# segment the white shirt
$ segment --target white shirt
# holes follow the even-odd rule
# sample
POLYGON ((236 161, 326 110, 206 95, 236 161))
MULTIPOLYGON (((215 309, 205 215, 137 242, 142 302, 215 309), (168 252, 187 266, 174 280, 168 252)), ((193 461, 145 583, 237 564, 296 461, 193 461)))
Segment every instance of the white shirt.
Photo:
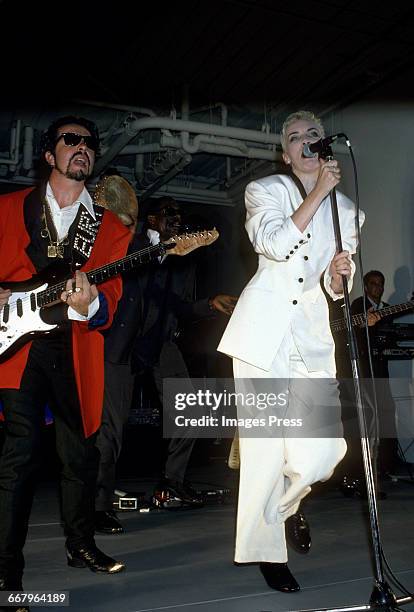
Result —
POLYGON ((51 216, 57 232, 58 239, 62 240, 67 234, 71 225, 74 221, 77 215, 80 205, 82 204, 93 218, 95 221, 96 219, 92 199, 85 187, 78 198, 73 204, 61 208, 56 200, 51 187, 48 182, 46 190, 46 198, 50 208, 51 216))
POLYGON ((159 244, 160 240, 160 235, 158 231, 150 229, 148 229, 147 232, 147 237, 149 238, 151 245, 155 245, 159 244))
POLYGON ((378 304, 373 301, 367 294, 366 296, 371 304, 373 308, 374 311, 382 309, 384 306, 384 304, 381 300, 378 304))
MULTIPOLYGON (((73 204, 61 208, 58 203, 48 181, 46 191, 46 198, 50 209, 52 220, 56 229, 58 240, 65 238, 71 225, 77 216, 81 203, 96 221, 96 218, 92 199, 85 187, 79 197, 73 204)), ((86 321, 90 319, 95 315, 99 308, 99 297, 97 297, 89 304, 88 311, 88 315, 84 316, 80 314, 69 305, 67 315, 70 320, 82 321, 86 321)))
MULTIPOLYGON (((160 243, 160 235, 158 231, 154 230, 153 230, 149 228, 147 231, 147 237, 149 238, 151 246, 155 246, 160 243)), ((158 260, 160 264, 161 263, 166 259, 167 255, 168 254, 165 254, 161 256, 158 256, 158 260)))

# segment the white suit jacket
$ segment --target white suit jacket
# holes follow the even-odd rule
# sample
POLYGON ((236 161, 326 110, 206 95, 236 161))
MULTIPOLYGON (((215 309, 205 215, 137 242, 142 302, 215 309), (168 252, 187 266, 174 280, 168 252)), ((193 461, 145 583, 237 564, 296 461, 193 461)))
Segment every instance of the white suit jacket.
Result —
MULTIPOLYGON (((330 197, 326 197, 303 234, 293 222, 291 216, 304 200, 291 178, 286 175, 273 175, 250 183, 246 188, 245 199, 247 212, 246 229, 253 246, 259 257, 258 270, 242 292, 218 347, 219 351, 265 370, 269 370, 287 330, 291 327, 297 347, 309 371, 330 369, 333 365, 334 345, 329 325, 328 305, 319 281, 324 274, 324 287, 334 300, 342 296, 331 291, 328 270, 336 249, 331 210, 330 197)), ((337 192, 337 198, 343 249, 355 254, 357 244, 355 205, 343 193, 337 192)), ((361 212, 360 221, 361 226, 365 215, 361 212)), ((352 276, 348 285, 350 290, 352 286, 352 276)))

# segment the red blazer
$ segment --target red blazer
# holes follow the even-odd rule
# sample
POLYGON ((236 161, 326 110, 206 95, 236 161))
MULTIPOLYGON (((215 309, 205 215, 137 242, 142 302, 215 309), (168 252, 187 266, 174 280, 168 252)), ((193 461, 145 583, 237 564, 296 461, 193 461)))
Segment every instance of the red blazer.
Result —
MULTIPOLYGON (((98 286, 98 290, 105 294, 108 303, 109 319, 104 326, 90 330, 87 322, 72 322, 73 356, 74 369, 85 436, 89 436, 97 430, 101 421, 104 385, 104 367, 103 363, 104 347, 104 339, 98 329, 104 329, 110 326, 122 291, 122 281, 119 275, 112 279, 104 282, 98 286)), ((33 188, 0 196, 0 287, 2 281, 23 281, 29 279, 36 271, 25 250, 30 241, 24 222, 23 204, 25 199, 33 188)), ((130 238, 130 233, 112 212, 106 209, 90 257, 81 270, 86 272, 116 260, 125 256, 130 238)), ((27 361, 31 343, 29 341, 16 353, 0 365, 0 388, 19 388, 21 380, 27 361)))

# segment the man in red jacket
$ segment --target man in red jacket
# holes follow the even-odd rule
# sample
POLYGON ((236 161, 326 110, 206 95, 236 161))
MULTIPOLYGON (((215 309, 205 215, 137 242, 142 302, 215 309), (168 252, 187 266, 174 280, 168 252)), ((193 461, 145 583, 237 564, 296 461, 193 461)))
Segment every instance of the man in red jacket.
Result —
POLYGON ((99 330, 109 327, 122 290, 122 281, 118 276, 97 286, 89 283, 87 272, 125 256, 130 234, 113 213, 94 205, 85 184, 92 171, 99 145, 98 129, 91 121, 78 117, 62 117, 54 122, 43 136, 42 148, 44 157, 51 170, 47 184, 0 196, 0 330, 11 325, 13 307, 23 311, 18 323, 24 325, 40 311, 49 324, 57 324, 47 335, 38 336, 0 359, 0 395, 3 402, 5 439, 0 462, 0 590, 22 590, 23 552, 32 502, 34 476, 40 466, 41 426, 45 403, 53 408, 56 433, 56 448, 62 463, 61 484, 62 516, 65 531, 67 562, 71 567, 87 567, 95 572, 116 573, 125 566, 101 552, 94 543, 94 492, 99 456, 95 446, 95 434, 100 425, 103 394, 103 338, 99 330), (6 284, 16 281, 24 281, 58 263, 68 265, 54 303, 50 307, 39 309, 39 297, 18 301, 6 284))

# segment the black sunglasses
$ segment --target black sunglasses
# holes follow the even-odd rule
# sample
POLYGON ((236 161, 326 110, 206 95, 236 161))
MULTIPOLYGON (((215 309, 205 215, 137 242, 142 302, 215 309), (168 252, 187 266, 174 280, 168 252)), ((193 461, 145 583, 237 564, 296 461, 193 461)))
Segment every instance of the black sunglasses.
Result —
POLYGON ((96 152, 99 146, 99 141, 95 136, 89 135, 84 135, 71 132, 65 132, 67 133, 62 133, 57 137, 56 144, 62 137, 66 146, 77 146, 83 141, 88 148, 96 152))

